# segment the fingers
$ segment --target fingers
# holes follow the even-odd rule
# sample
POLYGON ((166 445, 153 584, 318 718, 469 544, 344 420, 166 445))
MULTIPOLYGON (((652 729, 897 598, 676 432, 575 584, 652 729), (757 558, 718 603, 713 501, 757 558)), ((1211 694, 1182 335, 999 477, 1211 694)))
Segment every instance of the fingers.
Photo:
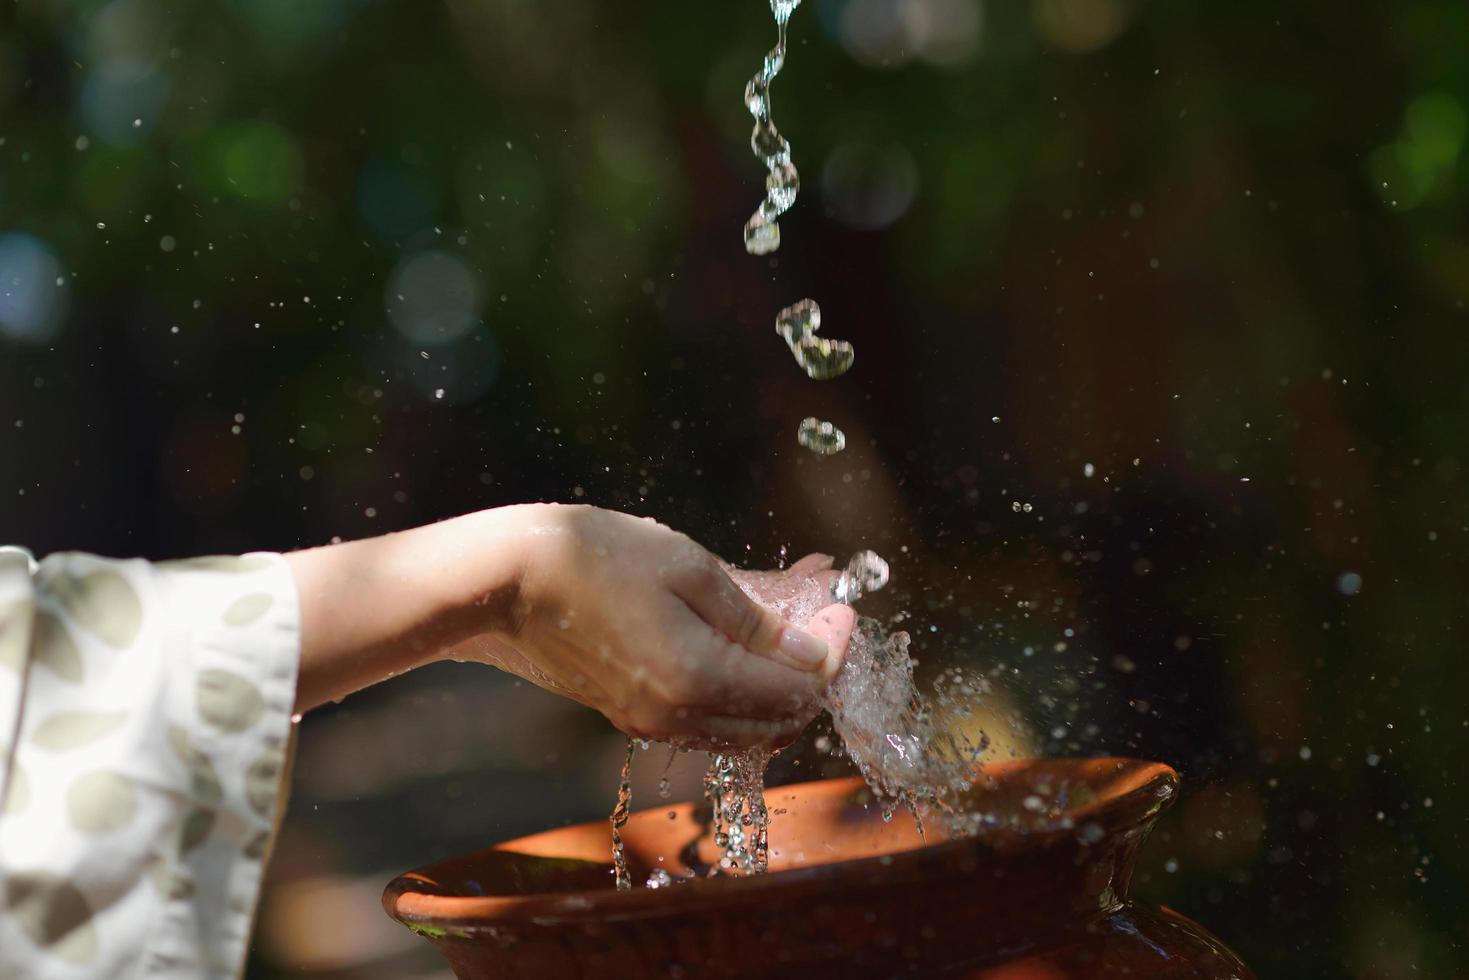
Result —
MULTIPOLYGON (((670 608, 657 633, 663 669, 654 671, 648 680, 659 696, 654 700, 689 718, 695 715, 721 715, 770 721, 787 720, 812 712, 829 682, 827 667, 829 654, 812 669, 796 669, 773 657, 757 655, 732 641, 694 613, 686 604, 670 597, 670 608)), ((829 651, 826 641, 811 639, 829 651)))
POLYGON ((807 672, 821 672, 831 655, 826 642, 785 622, 780 616, 749 598, 712 559, 695 564, 670 580, 672 591, 706 624, 746 651, 788 667, 807 672))
POLYGON ((807 631, 827 644, 829 651, 828 657, 822 668, 823 675, 829 679, 835 677, 844 660, 856 622, 856 612, 849 606, 842 604, 834 604, 817 612, 807 626, 807 631))
POLYGON ((661 617, 656 636, 664 669, 651 672, 642 695, 625 702, 625 716, 620 711, 619 727, 654 738, 678 738, 715 746, 782 745, 794 740, 819 709, 827 685, 840 669, 853 629, 855 614, 849 607, 838 605, 821 610, 813 619, 811 626, 827 655, 816 670, 795 669, 773 657, 759 656, 731 640, 675 597, 670 595, 667 616, 661 617))

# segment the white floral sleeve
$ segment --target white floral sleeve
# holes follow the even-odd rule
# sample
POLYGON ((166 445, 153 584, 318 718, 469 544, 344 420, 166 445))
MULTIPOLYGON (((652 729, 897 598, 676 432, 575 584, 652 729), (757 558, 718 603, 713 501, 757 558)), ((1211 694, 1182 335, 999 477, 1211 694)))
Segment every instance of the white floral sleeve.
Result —
POLYGON ((265 860, 283 807, 299 649, 299 610, 293 578, 281 556, 265 554, 154 564, 61 553, 36 564, 24 551, 0 548, 0 980, 235 977, 242 971, 265 860))

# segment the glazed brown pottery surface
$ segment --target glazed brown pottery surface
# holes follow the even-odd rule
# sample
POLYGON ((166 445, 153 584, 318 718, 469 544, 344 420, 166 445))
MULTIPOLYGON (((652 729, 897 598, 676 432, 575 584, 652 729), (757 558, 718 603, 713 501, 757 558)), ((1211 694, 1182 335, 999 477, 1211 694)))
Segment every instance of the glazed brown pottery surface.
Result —
POLYGON ((708 832, 708 807, 685 803, 633 814, 623 832, 632 879, 639 883, 660 866, 676 878, 697 873, 699 878, 659 889, 613 889, 609 824, 602 821, 541 833, 405 874, 388 885, 383 904, 390 915, 432 941, 462 980, 559 978, 730 977, 955 977, 979 980, 1253 980, 1253 976, 1217 938, 1177 913, 1135 906, 1126 894, 1140 843, 1177 788, 1177 775, 1166 766, 1127 759, 1023 761, 988 765, 973 789, 976 810, 995 815, 994 824, 975 838, 925 843, 902 810, 888 822, 859 778, 771 788, 770 875, 739 879, 702 877, 717 853, 708 832))

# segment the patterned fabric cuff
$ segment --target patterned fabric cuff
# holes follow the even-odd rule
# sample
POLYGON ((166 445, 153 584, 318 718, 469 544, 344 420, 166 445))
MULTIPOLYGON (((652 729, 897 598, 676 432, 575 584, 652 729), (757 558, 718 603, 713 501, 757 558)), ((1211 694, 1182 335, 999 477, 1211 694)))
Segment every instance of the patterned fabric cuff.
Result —
POLYGON ((298 596, 289 566, 278 554, 202 559, 157 565, 74 554, 50 555, 37 567, 26 554, 0 552, 0 842, 0 980, 34 977, 79 980, 124 977, 176 980, 237 977, 244 963, 266 855, 284 803, 300 642, 298 596))
POLYGON ((192 800, 181 821, 165 911, 147 952, 154 962, 144 965, 161 976, 235 976, 244 963, 266 858, 284 807, 300 646, 300 615, 294 579, 285 559, 273 553, 204 558, 155 565, 156 579, 176 627, 172 660, 189 668, 175 673, 168 701, 171 721, 166 734, 171 749, 187 770, 192 800))

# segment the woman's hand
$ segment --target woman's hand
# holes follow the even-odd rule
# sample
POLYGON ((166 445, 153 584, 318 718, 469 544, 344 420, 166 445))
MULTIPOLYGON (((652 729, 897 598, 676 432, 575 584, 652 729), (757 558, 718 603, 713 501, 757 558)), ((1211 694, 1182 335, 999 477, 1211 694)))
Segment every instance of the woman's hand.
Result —
POLYGON ((599 710, 628 734, 712 745, 775 744, 795 737, 816 710, 816 702, 840 666, 855 618, 849 607, 826 605, 830 559, 812 555, 785 572, 755 573, 731 571, 690 539, 650 520, 581 506, 530 505, 492 510, 392 535, 288 555, 302 599, 303 650, 297 705, 302 710, 432 660, 448 658, 492 663, 599 710), (791 615, 811 619, 803 632, 749 596, 791 615))
MULTIPOLYGON (((652 521, 588 507, 546 507, 527 516, 523 571, 511 618, 505 627, 458 644, 451 655, 488 661, 595 708, 630 735, 713 745, 775 743, 794 738, 815 713, 817 700, 840 666, 855 616, 841 605, 817 612, 806 633, 748 596, 715 557, 685 536, 652 521)), ((776 603, 805 595, 810 615, 812 596, 824 595, 826 582, 815 577, 831 564, 817 557, 783 573, 736 573, 755 594, 776 603)))
POLYGON ((725 570, 744 592, 791 623, 800 626, 814 618, 815 614, 831 604, 831 589, 841 574, 833 569, 833 557, 821 554, 810 554, 801 559, 787 569, 764 571, 743 570, 726 565, 725 570))

